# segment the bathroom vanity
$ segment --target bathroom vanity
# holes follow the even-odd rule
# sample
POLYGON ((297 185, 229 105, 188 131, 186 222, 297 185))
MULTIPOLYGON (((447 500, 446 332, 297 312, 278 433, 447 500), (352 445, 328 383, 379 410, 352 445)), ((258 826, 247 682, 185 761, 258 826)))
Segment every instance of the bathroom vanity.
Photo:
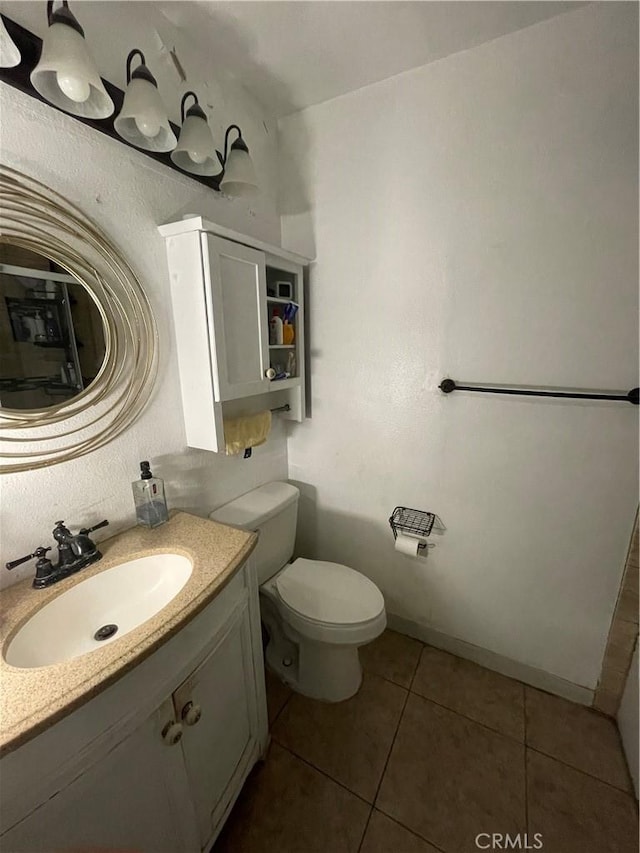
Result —
POLYGON ((136 528, 99 545, 105 556, 96 566, 45 591, 30 590, 26 581, 7 590, 2 634, 3 652, 26 620, 45 603, 93 575, 142 555, 173 553, 188 557, 194 563, 191 577, 173 600, 152 618, 96 651, 45 667, 15 668, 1 661, 2 690, 0 848, 9 851, 50 851, 56 849, 114 849, 170 853, 209 850, 253 765, 266 751, 268 736, 257 584, 251 557, 256 535, 178 512, 155 532, 136 528))

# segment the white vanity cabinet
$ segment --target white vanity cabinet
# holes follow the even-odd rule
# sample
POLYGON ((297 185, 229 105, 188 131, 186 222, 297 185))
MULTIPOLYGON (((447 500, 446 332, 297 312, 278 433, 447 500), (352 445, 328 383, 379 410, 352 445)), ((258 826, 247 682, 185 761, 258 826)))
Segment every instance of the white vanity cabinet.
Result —
POLYGON ((81 708, 1 760, 2 796, 0 850, 16 853, 74 849, 128 850, 140 853, 193 853, 210 849, 253 764, 265 753, 268 737, 257 587, 250 564, 246 565, 205 609, 148 659, 81 708))
POLYGON ((107 850, 157 851, 163 853, 200 849, 191 803, 188 799, 184 763, 179 750, 166 748, 162 740, 162 731, 173 708, 169 699, 134 732, 94 764, 81 771, 77 779, 57 793, 0 838, 0 849, 9 853, 32 853, 50 851, 98 849, 107 850))
POLYGON ((308 259, 209 223, 197 216, 159 228, 166 241, 183 409, 188 446, 217 452, 225 451, 223 418, 278 408, 286 419, 301 421, 305 414, 304 375, 305 364, 303 271, 308 259), (293 341, 270 343, 269 324, 275 312, 283 319, 289 302, 298 306, 292 323, 293 341))
POLYGON ((211 837, 243 779, 243 774, 257 745, 255 721, 257 717, 256 696, 251 666, 251 636, 247 607, 233 615, 213 650, 205 660, 173 694, 175 717, 183 726, 183 735, 180 742, 198 827, 200 841, 203 846, 211 837))

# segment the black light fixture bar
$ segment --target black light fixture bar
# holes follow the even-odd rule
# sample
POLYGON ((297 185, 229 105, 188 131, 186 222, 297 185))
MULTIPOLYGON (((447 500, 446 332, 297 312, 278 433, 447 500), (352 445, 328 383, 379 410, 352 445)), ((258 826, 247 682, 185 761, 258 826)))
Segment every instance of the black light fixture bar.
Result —
POLYGON ((541 397, 622 401, 639 405, 639 388, 632 389, 626 394, 616 394, 574 391, 518 389, 497 387, 489 387, 465 385, 459 384, 450 378, 445 378, 438 387, 444 393, 448 394, 457 390, 486 393, 541 397))
MULTIPOLYGON (((16 67, 0 68, 0 80, 45 104, 52 109, 58 109, 44 99, 34 88, 30 80, 30 74, 37 64, 41 54, 42 40, 33 33, 3 14, 2 19, 11 37, 20 51, 21 61, 16 67)), ((89 126, 144 156, 152 158, 183 176, 198 182, 215 191, 219 191, 222 174, 209 177, 205 177, 187 173, 173 164, 169 153, 156 152, 140 149, 125 142, 115 130, 114 123, 121 110, 125 94, 121 89, 102 78, 106 90, 115 105, 114 114, 108 118, 95 120, 64 113, 74 120, 89 126)), ((174 134, 179 138, 180 128, 170 121, 174 134)))

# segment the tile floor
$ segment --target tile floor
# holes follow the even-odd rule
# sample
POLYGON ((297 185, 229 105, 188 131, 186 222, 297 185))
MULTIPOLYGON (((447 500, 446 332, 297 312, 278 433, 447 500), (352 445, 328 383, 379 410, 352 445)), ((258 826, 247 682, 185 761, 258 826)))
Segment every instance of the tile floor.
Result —
POLYGON ((212 853, 474 853, 484 849, 538 849, 546 853, 635 853, 638 849, 638 813, 616 727, 611 720, 591 710, 534 689, 389 630, 361 652, 365 674, 361 691, 347 702, 329 705, 294 694, 268 673, 267 686, 272 743, 267 760, 252 772, 212 853), (478 833, 520 834, 520 847, 487 847, 489 837, 478 833))

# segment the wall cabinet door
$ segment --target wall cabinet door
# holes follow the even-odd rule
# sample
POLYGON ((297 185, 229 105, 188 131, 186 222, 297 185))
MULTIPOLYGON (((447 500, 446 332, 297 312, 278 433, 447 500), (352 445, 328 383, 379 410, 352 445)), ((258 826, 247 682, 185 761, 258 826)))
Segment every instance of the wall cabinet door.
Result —
POLYGON ((173 720, 174 706, 169 699, 134 732, 95 764, 79 774, 76 780, 42 805, 0 838, 0 849, 14 853, 50 853, 54 850, 116 850, 140 853, 197 853, 201 848, 195 829, 192 804, 189 799, 182 752, 179 744, 167 745, 163 739, 162 732, 168 721, 173 720))
POLYGON ((266 309, 266 270, 264 253, 208 234, 201 234, 204 267, 205 295, 209 332, 212 343, 211 354, 215 396, 218 401, 231 400, 269 390, 270 381, 265 374, 269 367, 268 324, 266 309))
POLYGON ((255 679, 253 665, 249 608, 245 604, 224 631, 214 649, 201 665, 173 694, 176 720, 181 721, 185 729, 181 743, 200 835, 200 842, 203 847, 209 842, 226 807, 238 790, 237 777, 243 778, 248 760, 253 761, 259 742, 255 679))

